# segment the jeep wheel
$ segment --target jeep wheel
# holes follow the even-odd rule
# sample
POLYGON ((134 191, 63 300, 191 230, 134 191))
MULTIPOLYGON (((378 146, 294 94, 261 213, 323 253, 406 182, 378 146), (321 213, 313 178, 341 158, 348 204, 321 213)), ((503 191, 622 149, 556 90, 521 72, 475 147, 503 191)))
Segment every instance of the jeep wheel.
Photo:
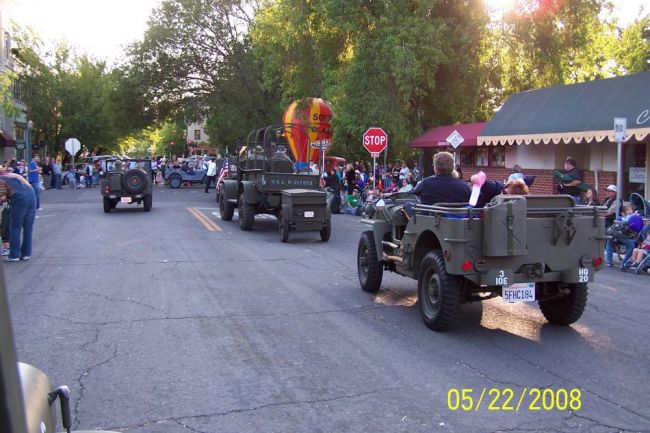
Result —
POLYGON ((232 220, 234 212, 234 205, 228 202, 224 192, 221 192, 218 196, 220 215, 222 221, 228 221, 232 220))
POLYGON ((107 198, 108 197, 103 197, 103 208, 105 213, 109 213, 113 208, 111 199, 107 198))
POLYGON ((358 245, 357 262, 358 274, 360 283, 362 290, 371 293, 376 293, 380 288, 383 276, 383 271, 382 266, 377 256, 377 252, 375 244, 373 231, 367 231, 362 233, 358 245))
POLYGON ((181 187, 182 183, 182 177, 178 174, 175 173, 171 175, 170 176, 168 180, 169 186, 174 189, 177 189, 181 187))
POLYGON ((129 169, 122 177, 122 188, 126 191, 133 194, 137 194, 143 192, 147 186, 147 182, 149 181, 148 176, 146 172, 140 169, 129 169))
POLYGON ((255 210, 253 206, 245 202, 243 194, 239 197, 238 210, 238 218, 240 229, 244 231, 248 231, 252 229, 254 222, 255 210))
POLYGON ((290 232, 289 225, 282 213, 281 212, 278 216, 278 223, 281 242, 285 243, 288 241, 290 232))
POLYGON ((327 220, 326 226, 320 230, 320 235, 321 239, 323 242, 327 242, 330 238, 331 232, 331 220, 327 220))
POLYGON ((456 278, 447 274, 443 255, 441 251, 431 251, 424 256, 420 266, 418 285, 418 298, 421 315, 426 326, 435 331, 443 331, 449 328, 455 321, 459 313, 461 301, 461 294, 456 278))
POLYGON ((151 210, 152 206, 152 195, 148 194, 150 195, 146 195, 143 199, 143 207, 145 212, 149 212, 151 210))
POLYGON ((564 296, 547 300, 542 300, 538 301, 539 306, 542 313, 548 322, 557 325, 566 326, 576 322, 582 315, 586 306, 588 294, 588 285, 580 282, 575 284, 557 284, 559 290, 561 285, 569 289, 569 293, 564 296))

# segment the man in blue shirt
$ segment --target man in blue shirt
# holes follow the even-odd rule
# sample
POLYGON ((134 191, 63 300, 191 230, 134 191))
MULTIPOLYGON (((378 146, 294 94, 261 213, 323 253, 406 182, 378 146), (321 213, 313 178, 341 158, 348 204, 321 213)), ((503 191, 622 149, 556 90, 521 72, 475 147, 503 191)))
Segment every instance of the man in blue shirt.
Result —
POLYGON ((434 171, 435 175, 426 178, 416 185, 413 193, 420 197, 421 204, 428 205, 432 205, 438 203, 468 203, 472 191, 466 182, 453 176, 454 164, 453 154, 446 152, 439 152, 434 157, 434 171))
POLYGON ((39 165, 40 163, 40 155, 34 154, 28 166, 28 180, 34 190, 36 197, 36 209, 41 211, 40 202, 40 197, 41 187, 40 176, 41 169, 39 165))

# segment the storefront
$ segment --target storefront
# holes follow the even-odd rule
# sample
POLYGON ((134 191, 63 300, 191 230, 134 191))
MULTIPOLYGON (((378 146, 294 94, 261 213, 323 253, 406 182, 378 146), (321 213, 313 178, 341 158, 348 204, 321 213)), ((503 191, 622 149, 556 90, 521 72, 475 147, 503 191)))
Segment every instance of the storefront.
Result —
POLYGON ((627 134, 623 143, 623 190, 622 197, 626 198, 633 192, 639 192, 646 195, 649 190, 650 144, 650 72, 634 75, 518 93, 511 96, 482 131, 477 140, 477 150, 488 156, 495 153, 503 155, 506 168, 518 163, 524 170, 540 176, 536 192, 555 192, 551 170, 563 167, 563 162, 568 155, 574 157, 585 174, 585 181, 596 186, 601 194, 609 183, 615 183, 617 168, 617 145, 614 138, 614 118, 627 118, 627 134))
POLYGON ((410 142, 407 147, 420 149, 423 153, 423 159, 424 163, 423 172, 424 176, 428 176, 432 174, 432 159, 434 154, 441 151, 448 151, 455 155, 456 163, 462 167, 466 166, 471 167, 486 167, 490 166, 505 167, 505 152, 503 148, 491 148, 485 147, 481 148, 477 148, 477 137, 486 126, 486 122, 478 123, 449 125, 432 128, 410 142), (456 149, 446 140, 456 131, 463 138, 462 142, 456 149))

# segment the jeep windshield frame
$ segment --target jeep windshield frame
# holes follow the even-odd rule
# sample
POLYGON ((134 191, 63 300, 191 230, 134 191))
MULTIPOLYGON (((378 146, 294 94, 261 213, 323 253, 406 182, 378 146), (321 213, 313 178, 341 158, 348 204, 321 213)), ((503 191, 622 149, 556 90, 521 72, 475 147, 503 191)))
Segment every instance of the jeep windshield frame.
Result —
POLYGON ((104 160, 107 173, 111 173, 115 172, 115 167, 114 169, 115 162, 120 161, 124 164, 124 170, 128 170, 132 168, 139 168, 147 172, 147 173, 151 173, 151 160, 147 159, 139 158, 130 158, 126 159, 116 158, 108 158, 104 160), (130 167, 131 163, 135 163, 135 167, 130 167))

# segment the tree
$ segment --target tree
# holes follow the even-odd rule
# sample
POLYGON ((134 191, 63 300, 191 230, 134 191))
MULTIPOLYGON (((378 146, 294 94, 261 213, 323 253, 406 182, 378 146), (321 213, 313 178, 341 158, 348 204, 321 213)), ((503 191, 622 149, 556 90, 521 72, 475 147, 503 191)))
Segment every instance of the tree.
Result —
POLYGON ((401 2, 378 2, 327 0, 316 2, 304 2, 297 0, 266 1, 256 16, 251 36, 255 53, 264 67, 264 81, 266 88, 281 88, 284 103, 312 96, 321 96, 332 103, 337 117, 333 120, 335 149, 349 156, 367 156, 359 143, 363 132, 371 125, 381 126, 390 134, 392 152, 407 154, 405 143, 426 127, 448 122, 473 120, 480 86, 478 59, 481 38, 487 22, 487 15, 481 2, 469 0, 461 2, 416 0, 401 2))
POLYGON ((78 138, 84 147, 91 152, 109 152, 117 149, 117 138, 122 134, 117 126, 109 100, 113 83, 104 62, 94 60, 87 55, 75 56, 66 45, 59 44, 53 52, 44 52, 42 43, 36 34, 30 29, 23 30, 17 27, 13 30, 18 49, 18 56, 22 65, 19 75, 23 83, 23 97, 28 109, 29 118, 34 122, 36 134, 48 141, 54 153, 62 152, 64 140, 71 137, 78 138))
MULTIPOLYGON (((249 129, 274 121, 277 114, 277 92, 264 90, 261 85, 260 67, 252 56, 247 33, 251 20, 250 13, 258 7, 255 1, 214 0, 164 0, 159 8, 154 11, 143 41, 132 46, 129 51, 129 63, 124 67, 126 83, 138 89, 141 101, 148 101, 146 109, 151 118, 161 121, 169 117, 190 112, 207 119, 208 131, 214 144, 227 145, 244 136, 249 129)), ((187 122, 201 119, 187 118, 187 122)))

